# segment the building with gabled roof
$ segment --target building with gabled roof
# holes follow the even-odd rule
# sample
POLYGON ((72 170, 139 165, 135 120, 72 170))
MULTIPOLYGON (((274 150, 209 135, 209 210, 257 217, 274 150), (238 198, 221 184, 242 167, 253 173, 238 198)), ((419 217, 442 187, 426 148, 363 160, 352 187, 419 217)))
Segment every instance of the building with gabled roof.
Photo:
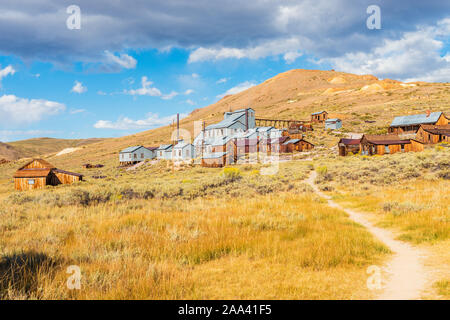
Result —
POLYGON ((284 153, 292 153, 295 151, 300 152, 310 150, 314 148, 313 144, 303 139, 292 139, 285 141, 282 145, 281 151, 284 153))
POLYGON ((416 139, 423 142, 427 144, 436 144, 442 142, 448 142, 450 135, 450 124, 444 125, 425 125, 425 124, 420 126, 418 132, 417 130, 416 139))
POLYGON ((340 157, 341 156, 346 156, 350 153, 351 153, 355 154, 359 152, 360 148, 361 139, 343 138, 341 138, 338 143, 338 148, 340 157))
POLYGON ((449 119, 445 116, 443 112, 433 112, 427 111, 427 113, 421 114, 402 116, 395 117, 390 126, 388 130, 389 133, 400 134, 416 133, 422 124, 435 125, 445 125, 449 124, 449 119))
POLYGON ((314 123, 322 123, 326 120, 328 119, 328 113, 325 111, 320 111, 311 114, 311 122, 314 123))
POLYGON ((183 140, 179 140, 177 144, 172 148, 172 160, 175 161, 186 161, 191 160, 195 158, 195 154, 194 147, 191 143, 188 143, 183 140))
POLYGON ((70 184, 78 181, 82 181, 83 176, 80 174, 58 169, 56 167, 45 160, 41 159, 34 159, 27 163, 16 171, 14 175, 15 189, 21 191, 37 189, 41 189, 48 185, 55 186, 61 184, 70 184))
POLYGON ((217 123, 209 125, 205 129, 205 138, 215 137, 220 136, 228 136, 233 135, 239 132, 246 131, 251 128, 255 128, 256 124, 255 115, 255 111, 251 108, 247 108, 234 111, 226 112, 224 114, 224 119, 217 123))
POLYGON ((398 135, 392 134, 388 134, 386 135, 365 135, 361 138, 360 147, 360 151, 362 155, 377 155, 392 154, 400 152, 409 152, 413 151, 416 152, 424 150, 424 143, 413 139, 401 139, 398 135))
POLYGON ((130 164, 139 162, 144 161, 148 159, 154 159, 156 156, 155 147, 152 147, 152 149, 147 148, 143 146, 132 146, 124 149, 119 152, 119 162, 122 164, 126 164, 130 163, 130 164))
POLYGON ((171 144, 162 144, 164 145, 160 145, 156 150, 156 156, 158 160, 171 160, 172 158, 172 153, 173 145, 171 144))

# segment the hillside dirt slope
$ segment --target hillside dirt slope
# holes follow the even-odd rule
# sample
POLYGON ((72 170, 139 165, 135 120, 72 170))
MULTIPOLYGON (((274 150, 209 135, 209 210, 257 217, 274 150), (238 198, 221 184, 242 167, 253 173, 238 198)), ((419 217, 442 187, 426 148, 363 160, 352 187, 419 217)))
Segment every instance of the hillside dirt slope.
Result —
POLYGON ((8 144, 0 142, 0 159, 12 160, 16 160, 20 158, 20 154, 18 150, 17 150, 12 146, 8 144))
POLYGON ((31 139, 10 142, 7 144, 9 147, 0 148, 0 158, 7 158, 8 154, 8 150, 14 150, 14 158, 8 160, 15 160, 21 158, 25 158, 43 156, 47 156, 53 153, 57 153, 64 149, 71 148, 81 147, 81 146, 101 141, 104 139, 66 139, 44 138, 35 138, 31 139))

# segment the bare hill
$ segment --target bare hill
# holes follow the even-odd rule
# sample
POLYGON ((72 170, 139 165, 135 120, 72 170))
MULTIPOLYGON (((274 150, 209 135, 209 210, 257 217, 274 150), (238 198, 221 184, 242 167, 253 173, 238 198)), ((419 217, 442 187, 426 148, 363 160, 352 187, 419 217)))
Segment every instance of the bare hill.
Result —
POLYGON ((44 138, 35 138, 31 139, 10 142, 7 144, 2 143, 3 146, 0 145, 0 158, 4 158, 10 160, 15 160, 20 158, 24 158, 42 156, 47 156, 53 153, 59 152, 64 149, 69 148, 74 148, 97 142, 104 140, 102 139, 66 139, 44 138))
POLYGON ((20 153, 13 147, 12 146, 5 143, 0 142, 0 159, 12 160, 16 160, 20 158, 20 153))

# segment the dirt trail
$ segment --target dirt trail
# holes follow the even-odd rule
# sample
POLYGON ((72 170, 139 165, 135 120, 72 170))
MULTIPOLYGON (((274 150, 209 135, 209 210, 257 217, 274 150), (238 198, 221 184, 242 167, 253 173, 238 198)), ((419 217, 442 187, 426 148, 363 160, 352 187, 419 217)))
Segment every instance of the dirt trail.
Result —
POLYGON ((393 233, 387 230, 376 227, 362 214, 354 211, 350 209, 344 208, 332 200, 330 196, 326 195, 320 191, 314 182, 318 174, 314 170, 306 182, 312 187, 317 194, 328 201, 329 206, 340 209, 348 214, 350 219, 363 226, 371 233, 386 245, 394 254, 392 260, 386 265, 385 270, 389 275, 389 279, 385 285, 382 293, 376 298, 383 300, 403 300, 420 299, 425 287, 427 280, 426 271, 421 262, 421 259, 424 255, 422 251, 404 242, 395 239, 393 233))

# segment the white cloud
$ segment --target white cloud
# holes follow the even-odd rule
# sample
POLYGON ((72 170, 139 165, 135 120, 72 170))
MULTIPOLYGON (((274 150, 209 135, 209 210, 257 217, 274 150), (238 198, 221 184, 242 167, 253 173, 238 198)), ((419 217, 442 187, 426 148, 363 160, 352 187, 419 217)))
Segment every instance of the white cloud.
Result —
POLYGON ((117 56, 110 52, 106 50, 105 53, 106 59, 106 63, 108 64, 117 65, 123 68, 128 69, 132 69, 136 68, 137 63, 136 59, 128 55, 123 53, 118 56, 117 56))
POLYGON ((445 47, 444 42, 440 38, 448 38, 450 35, 450 19, 445 19, 438 22, 437 26, 429 27, 419 27, 416 31, 403 33, 401 38, 397 40, 386 39, 381 45, 376 47, 369 52, 354 52, 348 53, 341 57, 321 60, 331 63, 336 70, 360 74, 374 74, 382 78, 392 78, 407 81, 450 81, 450 62, 449 55, 441 56, 441 50, 445 47))
POLYGON ((84 109, 74 109, 70 111, 70 114, 77 114, 82 113, 87 111, 84 109))
POLYGON ((254 82, 244 81, 246 82, 241 83, 236 86, 231 88, 224 93, 217 96, 217 98, 223 98, 224 96, 236 94, 246 90, 256 85, 254 82))
POLYGON ((173 98, 179 94, 175 91, 172 91, 170 94, 162 95, 162 99, 167 100, 169 100, 173 98))
POLYGON ((107 93, 103 91, 100 90, 96 92, 98 93, 96 94, 101 95, 107 95, 107 93))
POLYGON ((189 95, 195 92, 194 91, 193 89, 189 89, 184 92, 185 95, 189 95))
POLYGON ((9 124, 26 124, 36 122, 47 116, 54 115, 66 109, 65 105, 60 103, 41 99, 29 99, 17 97, 13 95, 4 95, 0 97, 0 113, 3 117, 0 117, 0 123, 9 124))
POLYGON ((220 84, 225 83, 228 81, 228 78, 222 78, 218 80, 217 79, 216 84, 220 84))
POLYGON ((162 94, 160 90, 150 86, 154 83, 150 81, 149 81, 147 77, 143 76, 141 80, 142 87, 138 89, 132 89, 125 92, 131 95, 144 95, 160 97, 162 94))
POLYGON ((301 56, 303 54, 298 51, 291 51, 286 53, 285 53, 283 57, 287 64, 291 64, 295 62, 295 60, 301 56))
MULTIPOLYGON (((150 113, 147 114, 145 119, 137 120, 133 120, 127 117, 121 117, 116 121, 114 122, 106 120, 101 120, 97 121, 94 125, 95 128, 100 129, 129 130, 148 129, 153 127, 167 125, 176 119, 176 115, 173 115, 161 118, 158 114, 150 113)), ((180 114, 180 118, 186 117, 186 114, 180 114)))
POLYGON ((127 94, 131 95, 148 96, 159 97, 164 100, 169 100, 179 95, 179 93, 175 91, 172 91, 168 94, 163 94, 158 88, 154 87, 152 87, 153 83, 153 82, 149 80, 145 75, 141 79, 141 83, 142 87, 138 89, 125 90, 124 92, 127 94))
POLYGON ((1 82, 3 78, 9 75, 14 75, 16 71, 11 65, 9 65, 3 69, 0 69, 0 88, 1 86, 1 82))
POLYGON ((302 55, 299 51, 303 46, 299 38, 295 37, 291 37, 286 39, 279 39, 263 42, 258 45, 245 48, 233 48, 229 47, 209 48, 201 47, 191 52, 188 61, 190 63, 206 61, 215 61, 232 58, 237 59, 241 59, 245 58, 252 59, 256 59, 265 58, 271 56, 283 55, 283 58, 289 63, 295 62, 293 61, 302 55))
POLYGON ((187 99, 185 102, 190 105, 195 105, 196 103, 190 99, 187 99))
POLYGON ((81 82, 77 81, 75 81, 74 85, 71 90, 71 92, 77 93, 79 94, 83 93, 87 91, 87 87, 83 86, 83 84, 81 82))
POLYGON ((192 76, 192 78, 197 79, 201 76, 200 75, 196 73, 194 73, 190 76, 192 76))

